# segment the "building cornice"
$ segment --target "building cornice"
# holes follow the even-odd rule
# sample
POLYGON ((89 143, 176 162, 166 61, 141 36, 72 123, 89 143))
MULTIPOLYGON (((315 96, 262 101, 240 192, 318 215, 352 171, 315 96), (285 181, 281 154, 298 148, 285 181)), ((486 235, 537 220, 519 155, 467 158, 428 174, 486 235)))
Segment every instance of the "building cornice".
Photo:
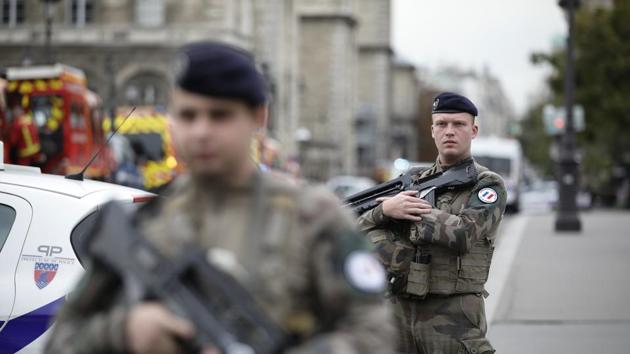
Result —
MULTIPOLYGON (((53 30, 52 46, 87 46, 91 47, 130 46, 143 46, 176 47, 193 41, 204 40, 221 40, 248 49, 252 47, 252 37, 227 28, 195 24, 155 28, 143 28, 135 26, 87 26, 82 28, 70 27, 58 27, 53 30)), ((44 30, 37 28, 17 27, 8 29, 0 28, 0 46, 17 45, 23 46, 27 43, 33 46, 44 45, 44 30)))
POLYGON ((310 21, 338 21, 345 22, 348 26, 353 27, 357 26, 357 21, 355 17, 349 14, 337 13, 302 13, 298 16, 302 19, 310 21))
POLYGON ((392 47, 388 44, 359 44, 359 51, 362 52, 368 53, 369 52, 383 52, 393 56, 394 53, 392 47))

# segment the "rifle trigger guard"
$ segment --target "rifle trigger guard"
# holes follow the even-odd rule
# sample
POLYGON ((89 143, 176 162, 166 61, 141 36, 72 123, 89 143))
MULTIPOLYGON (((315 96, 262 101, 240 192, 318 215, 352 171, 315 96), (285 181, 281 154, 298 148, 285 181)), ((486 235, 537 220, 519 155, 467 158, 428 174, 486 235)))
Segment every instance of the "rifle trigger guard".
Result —
POLYGON ((438 187, 434 186, 420 192, 419 197, 420 198, 422 199, 423 198, 438 187))

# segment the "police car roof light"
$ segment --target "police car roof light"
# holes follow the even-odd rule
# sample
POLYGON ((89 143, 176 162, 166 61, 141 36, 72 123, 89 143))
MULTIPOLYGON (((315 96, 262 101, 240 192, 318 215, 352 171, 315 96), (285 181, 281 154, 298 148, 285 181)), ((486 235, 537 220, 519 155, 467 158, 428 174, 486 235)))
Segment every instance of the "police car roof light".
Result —
POLYGON ((27 166, 10 164, 4 164, 4 166, 3 170, 7 172, 25 173, 34 174, 41 174, 41 169, 38 167, 27 166))

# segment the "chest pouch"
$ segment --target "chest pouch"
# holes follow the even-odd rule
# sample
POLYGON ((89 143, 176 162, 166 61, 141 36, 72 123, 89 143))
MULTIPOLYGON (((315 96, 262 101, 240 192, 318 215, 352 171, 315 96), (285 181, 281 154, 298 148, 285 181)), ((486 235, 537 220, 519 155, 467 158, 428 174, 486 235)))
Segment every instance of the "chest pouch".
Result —
POLYGON ((406 293, 412 295, 424 298, 429 291, 429 282, 431 269, 430 265, 431 255, 422 253, 421 248, 417 248, 414 260, 410 263, 409 272, 407 278, 406 293))
POLYGON ((407 279, 406 293, 412 295, 421 297, 425 297, 429 290, 430 264, 426 264, 413 262, 410 265, 410 270, 407 279))

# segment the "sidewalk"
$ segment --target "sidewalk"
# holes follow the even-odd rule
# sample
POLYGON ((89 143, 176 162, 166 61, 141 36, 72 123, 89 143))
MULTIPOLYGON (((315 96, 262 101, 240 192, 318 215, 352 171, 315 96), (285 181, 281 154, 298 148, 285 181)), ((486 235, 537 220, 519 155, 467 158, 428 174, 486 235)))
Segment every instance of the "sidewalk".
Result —
POLYGON ((490 323, 489 337, 499 354, 541 353, 600 353, 623 354, 630 353, 630 213, 618 211, 593 211, 580 214, 584 231, 580 234, 562 233, 557 235, 553 230, 555 215, 521 215, 512 217, 499 235, 502 239, 497 250, 498 259, 504 258, 511 241, 515 250, 510 269, 493 269, 491 277, 502 272, 507 274, 498 299, 493 299, 496 304, 490 323), (521 231, 521 240, 514 240, 521 231))

